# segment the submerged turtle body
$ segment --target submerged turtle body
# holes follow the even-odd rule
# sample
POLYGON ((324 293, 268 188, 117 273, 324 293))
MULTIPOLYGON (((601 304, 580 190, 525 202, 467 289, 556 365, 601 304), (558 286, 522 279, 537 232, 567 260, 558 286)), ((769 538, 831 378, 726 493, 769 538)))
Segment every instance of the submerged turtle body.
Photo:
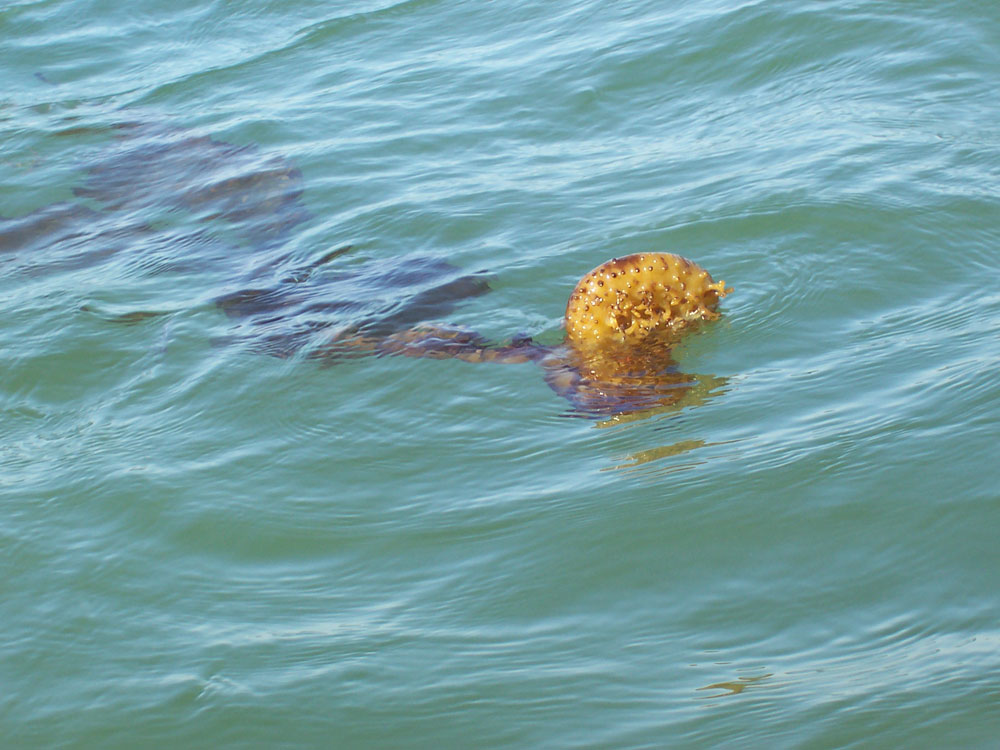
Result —
MULTIPOLYGON (((0 219, 0 262, 8 273, 31 276, 78 268, 108 267, 108 279, 124 276, 128 286, 135 277, 172 272, 200 277, 205 283, 192 288, 192 306, 212 301, 235 323, 233 332, 217 341, 236 342, 258 351, 285 357, 304 351, 310 356, 333 357, 332 341, 366 336, 385 337, 422 321, 448 315, 461 300, 487 292, 488 284, 480 274, 469 274, 439 258, 415 255, 392 259, 364 261, 357 250, 345 258, 348 248, 338 248, 304 261, 287 249, 288 239, 312 216, 303 200, 303 177, 297 167, 252 145, 236 145, 200 133, 133 118, 107 129, 75 125, 55 132, 55 137, 80 136, 104 141, 89 156, 82 147, 82 182, 72 190, 78 200, 52 204, 15 219, 0 219)), ((145 307, 119 312, 104 311, 97 302, 87 301, 82 310, 120 323, 135 323, 165 313, 145 307)))
MULTIPOLYGON (((582 413, 607 416, 678 403, 697 379, 677 370, 670 351, 678 336, 698 321, 715 319, 718 301, 730 291, 695 263, 675 255, 649 252, 612 259, 584 276, 570 295, 565 315, 566 341, 560 346, 541 346, 525 335, 502 344, 491 343, 476 333, 436 324, 461 301, 490 291, 483 274, 468 274, 438 257, 416 256, 364 261, 340 247, 304 264, 282 248, 297 227, 312 217, 303 201, 302 175, 295 167, 252 146, 238 146, 190 131, 134 121, 114 126, 110 145, 85 165, 84 181, 73 193, 84 201, 55 204, 18 219, 0 220, 0 259, 15 272, 34 274, 111 262, 128 272, 199 271, 207 280, 223 279, 209 298, 237 325, 226 341, 242 341, 256 350, 284 358, 299 353, 328 362, 369 354, 458 359, 470 362, 538 363, 549 385, 582 413), (169 219, 179 212, 190 217, 184 222, 169 219)), ((88 302, 81 309, 124 323, 136 323, 158 314, 144 309, 106 316, 88 302)))

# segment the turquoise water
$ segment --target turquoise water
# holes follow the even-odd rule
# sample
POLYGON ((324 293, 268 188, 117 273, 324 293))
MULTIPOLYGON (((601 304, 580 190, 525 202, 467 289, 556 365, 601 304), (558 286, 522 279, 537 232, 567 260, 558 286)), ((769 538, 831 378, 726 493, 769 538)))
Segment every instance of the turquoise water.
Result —
POLYGON ((683 748, 995 747, 1000 723, 1000 493, 996 451, 1000 350, 1000 5, 988 2, 439 2, 14 1, 0 8, 0 498, 0 721, 5 747, 683 748), (674 355, 703 385, 677 406, 619 419, 583 417, 547 385, 538 366, 397 357, 314 358, 325 331, 410 310, 419 293, 473 273, 493 290, 434 308, 435 318, 500 341, 522 333, 555 345, 566 298, 578 278, 609 257, 647 250, 681 253, 733 286, 720 320, 687 337, 674 355), (227 314, 215 300, 250 289, 291 289, 254 317, 227 314))

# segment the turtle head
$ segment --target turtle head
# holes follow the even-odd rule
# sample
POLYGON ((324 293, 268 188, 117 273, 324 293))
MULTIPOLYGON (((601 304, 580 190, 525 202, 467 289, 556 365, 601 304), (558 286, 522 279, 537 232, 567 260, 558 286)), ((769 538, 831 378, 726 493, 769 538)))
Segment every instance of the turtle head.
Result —
POLYGON ((565 315, 567 344, 585 356, 612 361, 669 357, 669 346, 683 330, 696 321, 716 319, 719 300, 731 291, 723 281, 715 282, 707 271, 691 261, 676 255, 664 253, 640 253, 613 259, 597 267, 581 279, 570 296, 565 315))

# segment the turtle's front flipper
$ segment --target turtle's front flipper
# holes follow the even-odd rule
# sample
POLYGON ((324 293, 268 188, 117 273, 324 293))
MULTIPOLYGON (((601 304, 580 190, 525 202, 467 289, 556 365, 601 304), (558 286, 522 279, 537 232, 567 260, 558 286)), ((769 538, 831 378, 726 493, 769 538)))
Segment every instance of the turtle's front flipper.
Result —
MULTIPOLYGON (((287 255, 249 273, 247 286, 216 297, 216 304, 230 317, 241 321, 250 338, 267 339, 270 352, 284 335, 287 346, 278 346, 284 356, 303 348, 310 352, 308 356, 334 360, 362 354, 390 353, 409 333, 437 320, 445 319, 462 300, 484 294, 491 289, 485 277, 479 274, 460 274, 456 267, 436 257, 414 256, 337 263, 352 247, 346 246, 327 252, 305 266, 290 266, 287 255)), ((443 349, 428 343, 426 356, 448 356, 449 350, 467 353, 473 341, 448 334, 443 349)), ((417 339, 406 339, 407 346, 417 339)))
POLYGON ((419 292, 402 304, 398 310, 369 324, 366 329, 376 335, 388 335, 394 332, 406 330, 421 323, 442 318, 451 312, 458 303, 466 299, 483 295, 490 291, 489 283, 484 278, 474 275, 465 275, 419 292))

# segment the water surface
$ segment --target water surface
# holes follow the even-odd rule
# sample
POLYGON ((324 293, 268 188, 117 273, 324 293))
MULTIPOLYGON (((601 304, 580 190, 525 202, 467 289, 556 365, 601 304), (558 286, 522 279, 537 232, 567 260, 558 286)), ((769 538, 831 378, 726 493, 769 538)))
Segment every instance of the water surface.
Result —
POLYGON ((941 747, 993 747, 1000 720, 997 466, 1000 196, 1000 7, 986 2, 593 2, 193 2, 8 2, 0 12, 0 424, 0 685, 0 726, 10 747, 941 747), (684 340, 675 357, 706 386, 681 407, 614 421, 575 417, 535 367, 382 356, 323 362, 308 355, 330 328, 391 315, 424 289, 472 274, 492 290, 453 301, 441 316, 497 341, 523 333, 554 345, 566 298, 578 278, 605 259, 639 251, 679 252, 734 286, 720 320, 684 340), (219 296, 288 283, 303 295, 270 315, 226 315, 219 296), (350 244, 330 265, 314 263, 350 244))

